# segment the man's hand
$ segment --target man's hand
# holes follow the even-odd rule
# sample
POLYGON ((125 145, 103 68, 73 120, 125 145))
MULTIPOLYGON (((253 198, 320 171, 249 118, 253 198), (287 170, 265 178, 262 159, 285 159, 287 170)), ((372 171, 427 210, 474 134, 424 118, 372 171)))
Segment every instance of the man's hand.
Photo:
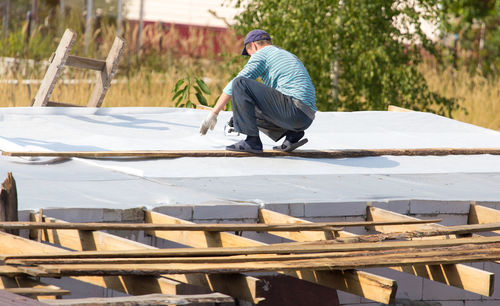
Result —
POLYGON ((201 135, 205 135, 207 133, 208 129, 213 130, 217 122, 217 117, 218 115, 213 112, 210 112, 208 116, 205 118, 200 127, 200 133, 201 135))

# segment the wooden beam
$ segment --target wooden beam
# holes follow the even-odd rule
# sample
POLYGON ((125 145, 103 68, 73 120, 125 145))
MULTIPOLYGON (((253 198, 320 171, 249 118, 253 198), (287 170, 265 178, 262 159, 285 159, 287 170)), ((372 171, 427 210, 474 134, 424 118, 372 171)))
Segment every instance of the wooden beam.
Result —
MULTIPOLYGON (((157 249, 157 248, 113 235, 107 233, 71 230, 44 230, 43 240, 69 248, 82 251, 87 250, 93 250, 101 252, 112 250, 128 251, 133 250, 145 250, 145 252, 150 252, 157 249)), ((257 303, 262 300, 257 289, 262 285, 257 278, 237 274, 226 276, 213 276, 200 273, 187 276, 185 275, 169 275, 168 277, 174 282, 180 281, 180 282, 207 288, 212 291, 216 291, 227 294, 234 297, 257 303)), ((45 218, 45 222, 52 224, 55 223, 68 224, 67 222, 53 218, 45 218)), ((139 294, 156 293, 157 291, 145 287, 139 294)), ((35 220, 39 216, 32 214, 32 220, 35 220)), ((163 278, 159 280, 167 280, 163 278)))
MULTIPOLYGON (((147 294, 156 291, 164 292, 170 294, 176 294, 179 283, 165 279, 159 279, 153 284, 149 278, 139 277, 78 277, 77 280, 93 284, 99 286, 116 290, 132 294, 143 294, 145 289, 147 294)), ((19 254, 50 253, 56 252, 63 253, 70 253, 72 252, 50 245, 41 243, 5 233, 0 232, 0 254, 19 254)))
POLYGON ((4 262, 8 262, 13 259, 46 259, 56 258, 60 259, 81 258, 130 258, 179 257, 210 256, 227 256, 261 254, 301 254, 339 252, 383 251, 392 250, 414 248, 422 249, 427 248, 446 247, 450 247, 466 245, 479 245, 496 243, 500 243, 500 236, 492 237, 480 237, 440 240, 419 240, 353 243, 337 243, 334 241, 330 241, 311 243, 288 243, 245 247, 207 248, 185 248, 151 249, 147 250, 141 249, 134 250, 92 251, 58 252, 45 252, 37 254, 21 255, 0 255, 0 259, 4 262))
MULTIPOLYGON (((340 271, 310 271, 300 270, 298 271, 287 271, 285 274, 307 281, 320 284, 335 289, 344 291, 376 301, 384 303, 388 303, 394 299, 397 286, 394 281, 365 272, 352 270, 340 271)), ((228 233, 183 231, 177 232, 153 231, 148 234, 164 239, 172 241, 188 246, 200 248, 219 247, 264 246, 266 244, 240 236, 233 235, 228 233)), ((194 224, 191 222, 147 210, 145 213, 145 222, 155 224, 194 224)), ((279 232, 280 234, 302 235, 306 232, 279 232)), ((324 234, 319 232, 308 232, 312 235, 324 236, 324 234)), ((273 223, 290 223, 282 220, 277 220, 273 223)))
POLYGON ((367 252, 348 252, 344 254, 332 253, 323 254, 250 256, 246 260, 243 255, 240 261, 230 257, 218 257, 214 262, 211 257, 206 260, 196 257, 180 262, 175 259, 168 259, 159 264, 155 263, 97 263, 91 264, 67 263, 45 264, 34 266, 19 266, 18 268, 34 276, 65 276, 88 275, 156 275, 176 273, 196 273, 200 271, 214 273, 234 273, 264 271, 309 270, 321 270, 384 267, 415 264, 453 264, 461 262, 482 262, 500 259, 500 243, 490 243, 477 245, 468 244, 457 247, 445 247, 422 249, 409 248, 401 250, 393 250, 389 252, 382 250, 367 252))
MULTIPOLYGON (((280 231, 289 232, 312 231, 340 231, 344 227, 358 227, 365 226, 418 224, 422 224, 440 222, 441 218, 431 220, 405 221, 371 222, 331 222, 319 223, 297 224, 258 224, 254 223, 246 224, 159 224, 117 223, 66 223, 26 222, 22 221, 12 222, 0 222, 0 229, 60 229, 83 230, 132 230, 137 231, 141 230, 148 231, 196 231, 213 232, 236 231, 280 231)), ((495 226, 500 227, 500 222, 496 225, 480 226, 476 230, 483 227, 494 228, 495 226)), ((470 230, 474 230, 472 226, 470 230)))
MULTIPOLYGON (((414 265, 399 267, 391 267, 394 269, 439 282, 465 290, 489 297, 493 294, 494 282, 494 274, 489 272, 461 264, 447 264, 445 265, 430 265, 422 266, 414 265)), ((410 220, 417 219, 378 208, 372 207, 367 207, 367 220, 373 221, 394 220, 410 220)), ((441 226, 434 223, 430 225, 414 225, 413 229, 417 230, 434 229, 441 226)), ((376 230, 384 233, 399 230, 399 228, 392 226, 382 227, 375 227, 376 230)))
POLYGON ((388 111, 393 112, 413 112, 413 110, 408 109, 392 105, 389 105, 388 107, 388 111))
POLYGON ((0 290, 0 305, 6 305, 27 306, 46 306, 47 304, 34 300, 30 298, 18 295, 8 292, 4 290, 0 290))
POLYGON ((84 107, 79 105, 73 104, 60 102, 48 101, 46 104, 46 106, 51 107, 84 107))
POLYGON ((110 306, 108 305, 119 306, 142 305, 180 305, 206 303, 216 304, 221 303, 233 303, 234 299, 228 296, 217 293, 210 294, 186 295, 171 295, 153 294, 137 296, 118 297, 108 298, 94 298, 74 299, 54 300, 47 303, 51 305, 78 306, 90 305, 94 306, 103 305, 110 306))
POLYGON ((72 46, 74 43, 76 38, 76 34, 72 31, 70 29, 66 29, 57 48, 45 75, 43 80, 37 93, 33 101, 33 105, 38 107, 45 106, 56 84, 58 76, 61 72, 66 61, 72 46))
MULTIPOLYGON (((18 221, 18 201, 16 183, 14 178, 11 172, 8 173, 6 178, 0 187, 0 221, 18 221)), ((16 229, 11 229, 6 232, 17 235, 19 231, 16 229)))
POLYGON ((65 64, 67 66, 69 66, 79 68, 101 71, 105 68, 106 64, 106 61, 88 58, 77 56, 69 55, 65 64))
POLYGON ((87 107, 100 107, 106 94, 108 90, 111 85, 111 81, 115 74, 118 68, 118 64, 121 56, 125 48, 126 44, 124 39, 117 36, 115 39, 106 59, 106 63, 104 67, 98 75, 96 84, 90 98, 87 107))
MULTIPOLYGON (((49 285, 25 276, 18 276, 14 277, 0 276, 0 289, 13 288, 43 288, 48 289, 61 290, 61 288, 57 286, 53 285, 49 285)), ((57 299, 57 294, 55 295, 47 295, 39 296, 38 299, 42 300, 51 299, 57 299)), ((22 272, 17 269, 15 269, 18 274, 22 272)), ((0 272, 5 268, 0 268, 0 272)), ((7 267, 6 265, 2 267, 7 267)))
MULTIPOLYGON (((471 204, 468 217, 468 224, 488 224, 498 222, 500 219, 500 211, 498 210, 482 206, 481 205, 471 204)), ((500 231, 496 230, 495 233, 500 234, 500 231)))
MULTIPOLYGON (((353 270, 335 271, 303 271, 301 276, 305 279, 310 280, 320 279, 323 282, 332 284, 337 289, 378 302, 388 304, 393 302, 396 294, 397 284, 394 280, 363 271, 352 269, 353 270)), ((344 231, 330 232, 311 232, 304 231, 300 232, 268 232, 271 234, 291 240, 304 242, 305 241, 311 241, 328 240, 334 237, 352 237, 356 235, 344 231)), ((259 216, 260 222, 268 223, 310 224, 311 222, 265 209, 259 209, 259 216)), ((289 272, 290 275, 295 272, 289 272)))
POLYGON ((33 151, 29 152, 15 151, 8 152, 3 150, 1 155, 8 156, 31 156, 66 157, 94 158, 109 157, 158 158, 201 157, 252 157, 256 156, 267 157, 271 157, 288 156, 310 158, 347 158, 377 156, 389 155, 396 156, 434 156, 457 155, 474 155, 483 154, 500 155, 500 149, 494 148, 423 148, 421 149, 373 149, 369 150, 365 149, 339 150, 299 150, 291 152, 286 152, 271 150, 265 150, 261 153, 253 154, 253 153, 229 151, 225 150, 141 150, 119 151, 69 151, 51 152, 33 151))
POLYGON ((72 291, 61 289, 57 289, 48 287, 46 288, 9 288, 3 289, 3 290, 16 294, 20 295, 33 297, 40 296, 57 296, 70 295, 72 291))

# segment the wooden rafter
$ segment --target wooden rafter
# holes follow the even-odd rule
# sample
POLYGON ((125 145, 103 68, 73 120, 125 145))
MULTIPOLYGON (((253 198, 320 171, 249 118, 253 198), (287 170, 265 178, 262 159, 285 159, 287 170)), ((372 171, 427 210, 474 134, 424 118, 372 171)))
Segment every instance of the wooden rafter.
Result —
MULTIPOLYGON (((148 278, 140 277, 95 277, 78 277, 75 279, 85 282, 93 284, 98 286, 105 287, 131 294, 143 294, 144 292, 151 293, 151 290, 159 290, 163 293, 168 294, 176 294, 180 284, 177 282, 171 281, 167 279, 157 279, 151 278, 153 281, 147 282, 148 278)), ((25 254, 45 253, 60 252, 69 253, 71 252, 64 249, 12 235, 0 232, 0 254, 25 254)), ((79 239, 75 238, 75 243, 79 239)))
MULTIPOLYGON (((396 290, 396 283, 389 279, 364 272, 348 270, 344 271, 307 271, 287 271, 285 274, 304 280, 347 292, 379 302, 388 303, 394 297, 396 290)), ((148 234, 189 246, 198 248, 213 247, 221 247, 264 246, 266 244, 243 237, 227 233, 181 231, 177 232, 159 231, 153 231, 148 234)), ((158 223, 185 224, 192 224, 191 222, 154 212, 150 211, 145 211, 145 221, 152 224, 158 223)), ((292 234, 299 235, 305 232, 279 232, 285 234, 292 234)), ((309 232, 316 235, 325 235, 320 232, 309 232)), ((277 223, 284 223, 279 220, 277 223)))
MULTIPOLYGON (((43 231, 42 240, 57 244, 61 246, 81 251, 94 250, 100 252, 115 250, 127 251, 134 250, 143 250, 146 252, 151 252, 158 249, 157 248, 113 235, 107 233, 95 231, 61 230, 56 229, 43 231)), ((168 279, 164 278, 159 279, 167 281, 170 279, 174 282, 178 282, 201 286, 213 291, 217 291, 238 298, 257 303, 263 299, 258 296, 257 288, 261 285, 257 278, 237 274, 226 276, 219 275, 213 276, 200 273, 187 276, 183 275, 169 275, 168 279)), ((163 293, 144 286, 143 290, 134 294, 163 293)), ((67 222, 53 218, 44 217, 45 222, 66 224, 67 222)), ((39 219, 38 215, 32 214, 32 220, 39 219)), ((164 292, 168 294, 177 294, 175 293, 170 293, 164 292)))
MULTIPOLYGON (((442 265, 413 265, 397 267, 391 267, 394 269, 419 276, 472 292, 486 296, 490 296, 493 294, 494 274, 489 272, 461 264, 444 264, 442 265)), ((378 208, 372 207, 367 207, 367 220, 373 221, 394 220, 412 220, 417 218, 410 217, 378 208)), ((374 229, 383 233, 402 230, 396 226, 381 226, 374 229)), ((435 229, 443 226, 436 224, 430 225, 413 225, 414 230, 423 229, 435 229)), ((446 239, 446 236, 441 237, 446 239)))
MULTIPOLYGON (((468 224, 491 224, 500 221, 500 211, 498 210, 475 204, 471 204, 468 217, 468 224)), ((495 231, 495 233, 500 234, 500 230, 495 231)))

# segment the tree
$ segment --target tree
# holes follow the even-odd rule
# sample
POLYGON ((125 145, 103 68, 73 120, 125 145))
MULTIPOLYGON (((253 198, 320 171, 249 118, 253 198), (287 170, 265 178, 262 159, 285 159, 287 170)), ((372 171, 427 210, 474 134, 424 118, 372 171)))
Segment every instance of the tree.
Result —
MULTIPOLYGON (((390 104, 412 109, 427 111, 431 110, 450 115, 451 111, 457 108, 454 100, 446 99, 429 91, 424 78, 419 72, 417 67, 421 60, 421 48, 435 55, 434 45, 419 28, 422 19, 437 20, 436 8, 437 0, 417 0, 411 1, 414 5, 405 5, 406 1, 384 0, 356 1, 308 0, 252 0, 246 5, 244 10, 237 18, 236 29, 241 35, 256 27, 266 30, 271 34, 274 43, 296 54, 306 66, 316 88, 318 106, 320 110, 384 110, 390 104)), ((236 7, 243 7, 243 2, 238 0, 231 0, 236 7)))
POLYGON ((497 74, 500 67, 500 1, 492 0, 441 0, 441 27, 444 33, 457 33, 456 38, 460 43, 460 49, 468 51, 460 58, 460 65, 469 69, 472 73, 478 70, 486 75, 493 75, 497 74))

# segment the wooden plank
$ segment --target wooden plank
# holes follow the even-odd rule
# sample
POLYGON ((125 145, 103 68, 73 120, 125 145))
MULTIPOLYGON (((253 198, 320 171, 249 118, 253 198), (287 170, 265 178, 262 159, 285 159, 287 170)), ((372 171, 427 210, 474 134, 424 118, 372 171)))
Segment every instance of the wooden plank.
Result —
POLYGON ((34 267, 28 266, 19 266, 20 269, 34 276, 65 276, 88 275, 156 275, 174 273, 196 273, 200 271, 214 273, 237 273, 262 271, 266 272, 292 270, 325 270, 384 267, 418 264, 453 264, 461 262, 482 262, 500 259, 500 243, 490 243, 492 244, 473 245, 469 244, 458 247, 445 247, 420 250, 416 249, 394 250, 388 252, 381 250, 369 252, 350 252, 345 255, 334 253, 323 256, 317 255, 311 258, 307 258, 302 255, 278 255, 262 257, 253 256, 255 260, 245 260, 235 261, 230 258, 220 258, 217 262, 198 260, 194 262, 164 262, 160 264, 123 263, 105 264, 45 264, 34 267))
POLYGON ((186 295, 171 295, 153 294, 137 296, 118 297, 108 298, 95 298, 73 299, 56 300, 47 302, 47 304, 53 305, 76 306, 82 306, 86 305, 91 306, 104 305, 108 306, 111 305, 115 306, 146 305, 188 305, 203 303, 233 303, 234 299, 228 296, 218 293, 214 293, 210 294, 186 295))
MULTIPOLYGON (((26 222, 22 221, 12 222, 0 222, 0 229, 63 229, 86 230, 126 230, 163 231, 192 231, 213 232, 236 231, 282 231, 289 232, 312 231, 339 231, 344 227, 376 226, 381 225, 391 225, 396 224, 400 225, 411 224, 421 224, 438 222, 442 219, 434 219, 430 220, 404 221, 370 222, 333 222, 298 224, 258 224, 254 223, 246 224, 183 224, 156 224, 147 223, 143 224, 133 223, 66 223, 26 222)), ((468 227, 472 231, 478 231, 485 228, 490 230, 500 226, 500 222, 496 224, 473 226, 467 226, 462 230, 466 231, 468 227)))
POLYGON ((351 243, 322 242, 310 243, 285 243, 277 245, 267 245, 243 247, 209 248, 182 248, 138 250, 89 251, 61 252, 45 252, 37 254, 21 255, 10 254, 6 255, 0 255, 0 259, 4 262, 14 259, 31 259, 56 258, 60 259, 71 258, 129 258, 178 257, 211 256, 226 256, 241 255, 264 254, 293 254, 364 251, 383 251, 401 249, 416 248, 420 249, 442 247, 449 247, 467 245, 478 245, 496 243, 500 243, 500 236, 492 237, 478 237, 454 239, 442 240, 421 240, 399 241, 373 242, 351 243))
POLYGON ((0 305, 6 305, 27 306, 46 306, 47 304, 34 300, 30 298, 14 294, 0 289, 0 305))
MULTIPOLYGON (((500 211, 498 210, 482 206, 481 205, 471 204, 468 217, 468 224, 488 224, 498 222, 500 219, 500 211)), ((500 234, 500 231, 494 231, 495 233, 500 234)))
MULTIPOLYGON (((12 277, 2 276, 0 279, 0 289, 11 288, 48 288, 56 290, 61 288, 57 286, 53 285, 49 285, 33 279, 29 277, 23 276, 12 277)), ((45 295, 37 297, 42 300, 51 299, 55 299, 58 297, 55 295, 45 295)), ((17 271, 20 272, 22 271, 17 271)))
MULTIPOLYGON (((131 294, 138 293, 136 294, 150 293, 156 291, 164 292, 170 294, 176 294, 179 283, 171 281, 167 279, 159 279, 154 284, 146 278, 142 277, 78 277, 77 280, 93 284, 99 286, 113 289, 131 294)), ((50 245, 41 243, 5 233, 0 232, 0 254, 25 254, 23 255, 38 253, 51 253, 55 252, 62 253, 70 253, 72 252, 50 245)))
POLYGON ((55 54, 49 66, 39 89, 34 99, 33 105, 38 107, 45 106, 56 84, 57 79, 61 72, 66 61, 72 46, 75 42, 76 34, 72 31, 70 29, 66 29, 58 46, 55 52, 55 54))
POLYGON ((115 74, 117 69, 120 58, 125 48, 125 40, 117 36, 114 41, 110 51, 107 57, 105 66, 98 75, 96 84, 90 98, 87 107, 100 107, 102 103, 107 91, 111 85, 111 81, 115 74))
MULTIPOLYGON (((393 269, 412 274, 472 292, 486 296, 490 296, 493 294, 494 282, 494 274, 489 272, 461 264, 449 264, 445 265, 410 266, 400 267, 393 267, 393 269)), ((372 207, 368 207, 367 212, 367 220, 375 221, 392 220, 410 220, 417 219, 378 208, 372 207)), ((431 230, 442 226, 436 224, 429 224, 425 225, 416 225, 412 226, 414 230, 423 229, 431 230)), ((376 231, 385 232, 398 231, 400 228, 393 226, 375 227, 376 231)))
MULTIPOLYGON (((0 275, 3 276, 13 277, 18 276, 24 274, 23 272, 12 266, 2 265, 0 265, 0 275)), ((0 289, 4 289, 2 287, 2 282, 0 278, 0 289)))
POLYGON ((47 287, 49 288, 9 288, 3 289, 3 290, 16 294, 20 295, 33 297, 40 296, 60 296, 67 295, 71 294, 71 291, 62 289, 58 289, 47 287))
MULTIPOLYGON (((301 270, 299 271, 287 271, 285 274, 304 280, 347 292, 373 300, 378 302, 387 303, 393 300, 397 286, 394 281, 365 272, 352 270, 340 271, 309 271, 301 270)), ((261 246, 266 244, 257 241, 227 233, 182 231, 178 232, 153 231, 148 234, 161 238, 172 241, 188 246, 200 248, 215 247, 261 246)), ((151 211, 145 211, 145 221, 152 224, 159 223, 165 224, 169 223, 174 224, 194 224, 191 222, 187 221, 151 211)), ((302 235, 306 232, 278 232, 282 234, 302 235)), ((323 233, 315 232, 308 232, 312 235, 324 235, 323 233)), ((274 223, 291 223, 279 220, 274 223)))
MULTIPOLYGON (((327 282, 333 284, 336 289, 340 290, 378 302, 388 304, 393 302, 396 294, 397 284, 394 280, 363 271, 352 269, 353 270, 335 271, 320 271, 302 272, 302 278, 309 280, 319 279, 326 283, 327 282)), ((295 241, 311 241, 328 240, 334 237, 346 237, 348 238, 357 236, 346 231, 328 232, 313 232, 303 231, 301 232, 268 232, 271 234, 295 241)), ((260 222, 267 223, 307 224, 311 222, 265 209, 259 209, 259 216, 260 222)), ((295 272, 289 272, 290 275, 295 272)))
POLYGON ((78 56, 69 55, 65 64, 67 66, 68 66, 85 69, 89 69, 98 71, 102 71, 105 67, 106 65, 106 61, 89 58, 82 57, 78 56))
POLYGON ((82 107, 82 106, 74 104, 60 102, 48 101, 46 104, 47 107, 82 107))
POLYGON ((265 150, 261 153, 256 154, 244 152, 239 152, 223 150, 140 150, 118 151, 67 151, 53 152, 33 151, 29 152, 25 151, 2 151, 2 155, 7 156, 29 156, 66 157, 95 158, 109 157, 152 158, 168 158, 191 157, 252 157, 256 156, 267 157, 273 157, 288 156, 310 158, 348 158, 389 155, 396 156, 425 156, 464 155, 474 155, 483 154, 500 155, 500 149, 492 148, 424 148, 420 149, 373 149, 369 150, 365 149, 341 150, 298 150, 291 152, 286 152, 271 150, 265 150))
POLYGON ((392 105, 389 105, 388 107, 388 111, 393 112, 413 112, 413 110, 408 109, 392 105))
MULTIPOLYGON (((105 251, 114 250, 118 250, 122 251, 129 250, 145 250, 146 253, 157 249, 157 248, 113 235, 107 233, 71 230, 45 230, 43 240, 69 248, 82 251, 87 250, 105 251)), ((183 275, 169 275, 169 279, 180 282, 203 287, 249 301, 256 303, 262 300, 258 292, 258 288, 262 285, 257 278, 237 274, 224 276, 216 276, 199 273, 187 276, 183 275)), ((154 293, 159 292, 146 287, 147 283, 144 279, 145 283, 144 289, 139 294, 154 293)), ((67 224, 67 222, 52 218, 45 218, 45 222, 67 224)), ((32 214, 32 220, 35 220, 38 216, 32 214)), ((160 281, 167 281, 163 277, 160 281)))
MULTIPOLYGON (((14 178, 11 172, 8 173, 6 178, 0 187, 0 221, 18 221, 18 201, 16 183, 14 178)), ((17 235, 19 232, 15 229, 11 229, 6 232, 17 235)))

